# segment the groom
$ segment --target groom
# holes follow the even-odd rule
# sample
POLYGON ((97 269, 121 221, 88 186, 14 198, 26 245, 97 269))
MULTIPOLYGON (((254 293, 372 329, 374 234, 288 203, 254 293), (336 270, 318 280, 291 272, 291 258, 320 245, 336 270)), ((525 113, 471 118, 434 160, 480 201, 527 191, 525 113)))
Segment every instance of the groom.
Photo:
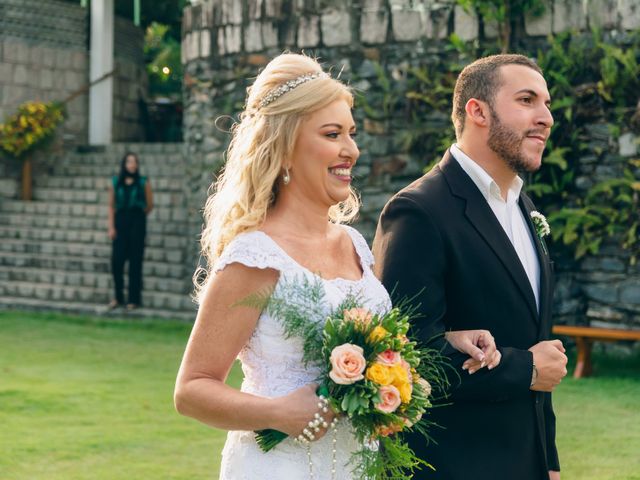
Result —
POLYGON ((531 219, 534 203, 521 191, 523 183, 517 173, 537 171, 553 121, 549 108, 550 96, 539 66, 521 55, 497 55, 476 60, 462 71, 455 85, 452 114, 457 140, 434 169, 395 195, 385 207, 381 215, 373 247, 378 277, 397 299, 414 297, 420 304, 420 316, 413 325, 419 338, 431 347, 442 348, 459 375, 450 375, 451 386, 441 406, 431 409, 429 419, 439 426, 431 429, 433 442, 426 444, 419 435, 408 435, 409 445, 437 471, 421 470, 414 478, 453 480, 536 480, 561 478, 555 440, 555 420, 550 395, 566 373, 566 357, 560 341, 549 341, 553 284, 551 261, 531 219), (441 334, 447 330, 488 329, 502 354, 501 364, 493 370, 481 369, 472 376, 460 369, 465 358, 446 345, 441 334))

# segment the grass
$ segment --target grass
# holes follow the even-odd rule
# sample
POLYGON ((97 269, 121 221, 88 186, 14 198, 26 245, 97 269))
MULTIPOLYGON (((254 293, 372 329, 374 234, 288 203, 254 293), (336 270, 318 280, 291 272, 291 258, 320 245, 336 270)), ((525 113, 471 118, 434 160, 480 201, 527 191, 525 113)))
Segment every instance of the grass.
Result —
POLYGON ((596 349, 594 357, 595 376, 578 380, 569 377, 563 381, 554 395, 554 408, 557 418, 557 440, 564 479, 595 480, 640 480, 640 351, 636 350, 635 355, 606 354, 596 349))
MULTIPOLYGON (((190 325, 162 322, 129 322, 57 315, 6 312, 0 314, 0 475, 3 480, 51 480, 180 479, 217 478, 220 453, 226 434, 177 415, 172 406, 172 393, 175 376, 190 329, 190 325)), ((640 480, 640 355, 622 358, 596 353, 597 377, 579 380, 565 379, 554 397, 558 423, 558 441, 565 480, 640 480)), ((235 368, 230 379, 230 384, 239 385, 241 372, 235 368)))
MULTIPOLYGON (((174 410, 172 400, 173 383, 190 329, 188 325, 156 322, 130 323, 38 314, 0 313, 0 426, 0 476, 3 480, 70 479, 177 479, 216 478, 220 453, 224 440, 224 432, 214 430, 178 415, 174 410)), ((238 385, 240 378, 237 368, 231 380, 238 385)))

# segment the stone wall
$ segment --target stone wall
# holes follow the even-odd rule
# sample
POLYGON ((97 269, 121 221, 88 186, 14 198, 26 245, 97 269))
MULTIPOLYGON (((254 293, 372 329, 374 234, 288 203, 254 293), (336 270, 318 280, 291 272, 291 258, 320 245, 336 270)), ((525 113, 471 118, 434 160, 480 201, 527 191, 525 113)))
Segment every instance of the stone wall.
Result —
MULTIPOLYGON (((29 100, 51 101, 64 99, 74 92, 86 86, 89 80, 89 37, 88 10, 75 4, 54 0, 0 0, 0 122, 13 113, 18 105, 29 100)), ((143 139, 138 100, 146 92, 147 82, 142 55, 143 33, 128 20, 116 18, 114 52, 117 70, 114 85, 114 141, 130 141, 143 139)), ((66 142, 80 144, 87 142, 88 124, 88 94, 82 94, 68 103, 69 116, 63 127, 66 142)))
MULTIPOLYGON (((614 237, 606 240, 595 255, 588 255, 578 262, 560 258, 556 262, 557 283, 556 294, 556 321, 562 323, 577 323, 610 328, 618 326, 640 327, 640 266, 629 251, 620 248, 621 239, 614 237)), ((612 125, 605 123, 596 123, 586 126, 587 142, 586 154, 580 158, 576 176, 576 184, 580 190, 586 193, 591 186, 598 182, 613 178, 622 178, 625 169, 633 168, 628 160, 638 159, 640 138, 632 133, 623 134, 616 141, 611 137, 612 125)), ((640 178, 640 167, 635 167, 637 178, 640 178)))
MULTIPOLYGON (((63 99, 84 86, 88 82, 87 32, 88 12, 78 5, 55 1, 15 0, 0 0, 0 90, 0 120, 14 113, 18 105, 29 100, 53 101, 63 99)), ((87 96, 83 95, 68 103, 69 117, 63 128, 68 139, 86 140, 88 108, 87 96)))
MULTIPOLYGON (((226 131, 242 108, 248 83, 271 58, 284 50, 301 51, 314 55, 358 90, 368 92, 378 77, 378 64, 383 67, 385 75, 400 83, 409 65, 437 63, 446 53, 445 40, 452 32, 464 40, 495 37, 498 29, 446 1, 424 0, 322 0, 250 0, 243 2, 228 0, 206 0, 184 9, 182 54, 185 72, 184 89, 184 138, 188 159, 192 234, 199 234, 201 223, 200 212, 211 180, 223 161, 223 153, 229 139, 226 131)), ((361 155, 355 172, 356 186, 362 194, 363 207, 356 227, 371 241, 380 210, 392 194, 422 174, 424 166, 435 156, 435 152, 409 153, 403 145, 403 135, 410 122, 402 112, 392 112, 383 120, 372 120, 357 106, 355 111, 361 155)), ((604 247, 600 255, 580 263, 570 263, 560 268, 557 313, 560 321, 573 322, 601 319, 607 308, 615 313, 608 317, 618 323, 640 323, 639 272, 618 248, 604 247)), ((543 17, 525 19, 524 30, 531 45, 542 43, 547 35, 571 29, 586 30, 596 26, 609 30, 622 31, 640 28, 640 6, 633 0, 551 0, 543 17)), ((610 170, 584 162, 584 177, 597 174, 613 175, 620 150, 607 150, 611 156, 599 160, 612 164, 610 170)), ((450 128, 449 113, 434 110, 426 119, 432 129, 450 128)))

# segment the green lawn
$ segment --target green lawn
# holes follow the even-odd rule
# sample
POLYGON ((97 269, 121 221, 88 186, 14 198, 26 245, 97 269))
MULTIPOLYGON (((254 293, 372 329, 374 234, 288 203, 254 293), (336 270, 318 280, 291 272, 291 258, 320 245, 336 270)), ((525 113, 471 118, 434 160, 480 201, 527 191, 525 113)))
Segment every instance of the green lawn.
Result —
POLYGON ((568 378, 563 381, 554 395, 554 408, 557 418, 558 447, 564 479, 573 480, 640 480, 640 351, 631 357, 597 354, 597 348, 594 356, 595 376, 579 380, 568 378))
MULTIPOLYGON (((220 450, 224 441, 224 433, 198 424, 175 413, 172 403, 173 382, 190 328, 183 324, 160 322, 128 322, 40 314, 6 313, 0 313, 0 474, 2 480, 149 479, 217 479, 220 450)), ((600 355, 595 358, 598 377, 581 381, 565 380, 555 395, 560 450, 564 480, 640 479, 640 355, 621 360, 600 355)), ((236 367, 230 380, 233 385, 239 385, 240 373, 236 367)))

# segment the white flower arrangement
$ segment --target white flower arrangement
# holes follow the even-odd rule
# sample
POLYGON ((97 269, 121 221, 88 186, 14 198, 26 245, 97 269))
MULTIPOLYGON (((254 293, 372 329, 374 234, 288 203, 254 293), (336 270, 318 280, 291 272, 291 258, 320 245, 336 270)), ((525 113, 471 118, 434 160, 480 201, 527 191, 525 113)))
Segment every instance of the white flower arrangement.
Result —
POLYGON ((539 212, 534 210, 530 212, 530 215, 538 236, 542 240, 546 236, 548 236, 551 232, 549 224, 545 216, 539 212))

